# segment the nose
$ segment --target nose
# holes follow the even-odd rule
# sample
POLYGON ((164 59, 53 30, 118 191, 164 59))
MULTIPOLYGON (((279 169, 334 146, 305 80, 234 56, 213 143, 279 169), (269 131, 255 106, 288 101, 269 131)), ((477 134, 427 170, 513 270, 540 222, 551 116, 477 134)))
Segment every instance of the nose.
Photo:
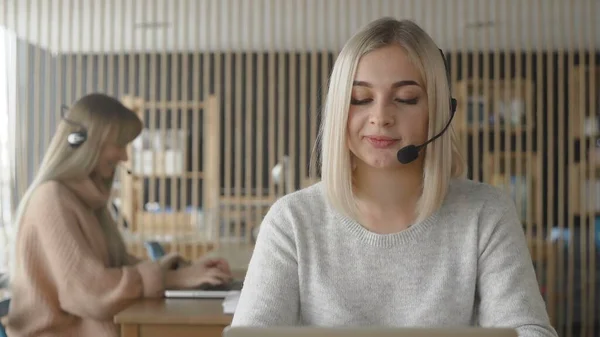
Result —
POLYGON ((370 114, 369 119, 370 124, 380 127, 389 127, 395 124, 395 118, 393 112, 391 111, 392 107, 384 103, 374 105, 372 109, 370 114))

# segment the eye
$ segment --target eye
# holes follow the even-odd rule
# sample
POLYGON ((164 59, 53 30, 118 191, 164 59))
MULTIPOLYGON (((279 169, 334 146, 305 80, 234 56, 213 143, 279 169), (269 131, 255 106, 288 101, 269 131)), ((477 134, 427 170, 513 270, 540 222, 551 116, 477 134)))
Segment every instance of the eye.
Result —
POLYGON ((396 101, 400 103, 405 104, 414 105, 418 103, 418 98, 408 99, 403 99, 397 98, 396 101))
POLYGON ((351 102, 349 102, 353 105, 364 105, 369 103, 372 102, 372 99, 369 98, 367 99, 358 100, 358 99, 351 98, 351 102))

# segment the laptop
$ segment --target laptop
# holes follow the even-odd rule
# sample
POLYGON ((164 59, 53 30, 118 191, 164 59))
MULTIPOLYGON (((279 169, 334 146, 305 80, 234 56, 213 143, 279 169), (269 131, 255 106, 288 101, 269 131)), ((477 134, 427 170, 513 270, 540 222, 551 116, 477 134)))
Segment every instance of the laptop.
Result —
MULTIPOLYGON (((241 291, 243 283, 241 280, 233 280, 232 282, 215 286, 211 285, 204 285, 196 289, 169 289, 165 290, 164 295, 165 298, 225 298, 231 291, 241 291)), ((165 255, 164 249, 160 243, 156 241, 146 241, 144 244, 147 250, 148 255, 152 260, 157 261, 165 255)))
POLYGON ((223 299, 232 292, 237 292, 241 291, 243 284, 243 280, 232 280, 231 282, 224 284, 214 286, 212 285, 204 285, 196 289, 169 289, 165 290, 164 295, 165 298, 176 298, 211 299, 223 299))
POLYGON ((505 328, 454 327, 442 328, 403 328, 381 327, 355 327, 357 328, 327 327, 227 327, 223 332, 223 337, 518 337, 516 330, 505 328))

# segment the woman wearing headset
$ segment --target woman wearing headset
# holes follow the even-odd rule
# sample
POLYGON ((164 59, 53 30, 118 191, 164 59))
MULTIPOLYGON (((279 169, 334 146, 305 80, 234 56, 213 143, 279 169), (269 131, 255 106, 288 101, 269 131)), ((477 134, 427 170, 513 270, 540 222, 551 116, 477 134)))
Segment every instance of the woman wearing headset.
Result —
POLYGON ((516 329, 521 337, 555 337, 556 333, 550 324, 538 286, 522 227, 510 198, 492 187, 463 178, 464 167, 451 129, 444 133, 454 111, 443 55, 430 37, 413 22, 383 18, 373 22, 349 40, 337 58, 331 74, 320 134, 322 182, 279 199, 272 207, 262 223, 232 326, 284 326, 289 325, 414 327, 460 326, 505 327, 516 329), (424 147, 417 147, 438 134, 442 135, 424 147))
POLYGON ((205 260, 183 267, 175 268, 182 259, 172 253, 159 261, 139 261, 128 254, 122 237, 107 208, 107 204, 117 164, 127 160, 126 145, 139 135, 143 126, 139 118, 117 100, 102 94, 90 94, 77 101, 60 123, 45 155, 38 173, 18 206, 15 223, 18 227, 10 275, 12 298, 6 323, 8 336, 98 336, 115 337, 119 334, 112 317, 138 299, 144 297, 162 297, 166 288, 192 288, 205 283, 218 284, 232 278, 227 264, 224 260, 205 260))

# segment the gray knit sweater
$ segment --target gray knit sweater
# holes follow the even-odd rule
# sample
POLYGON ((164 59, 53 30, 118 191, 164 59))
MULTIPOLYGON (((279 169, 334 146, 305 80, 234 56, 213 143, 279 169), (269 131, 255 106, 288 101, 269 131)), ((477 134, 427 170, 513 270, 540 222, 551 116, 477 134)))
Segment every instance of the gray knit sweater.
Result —
POLYGON ((433 216, 399 233, 382 235, 371 232, 352 220, 342 216, 327 205, 320 183, 285 196, 274 204, 263 221, 233 321, 231 326, 272 326, 295 325, 339 326, 442 326, 475 325, 490 327, 515 327, 521 337, 553 337, 558 335, 550 325, 545 306, 541 296, 523 231, 513 202, 508 196, 491 186, 466 180, 455 180, 451 184, 443 205, 433 216))

